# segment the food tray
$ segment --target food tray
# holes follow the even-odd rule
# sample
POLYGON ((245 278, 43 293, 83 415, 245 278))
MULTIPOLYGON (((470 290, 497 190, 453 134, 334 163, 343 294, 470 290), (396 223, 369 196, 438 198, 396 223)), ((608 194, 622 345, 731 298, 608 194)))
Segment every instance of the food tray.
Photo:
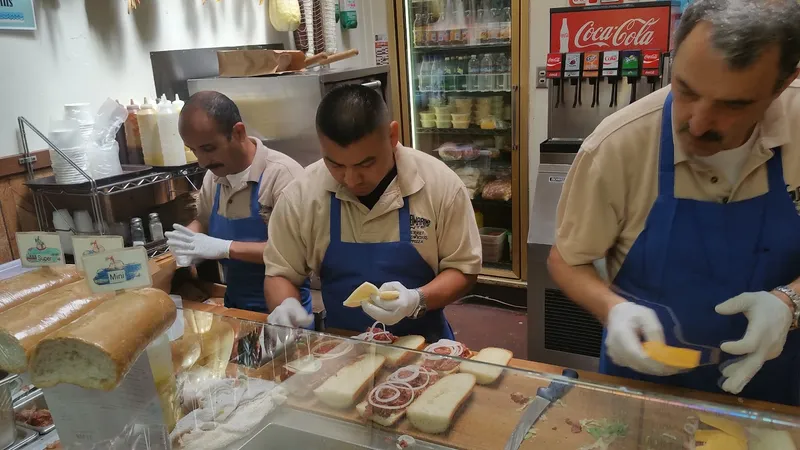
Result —
POLYGON ((17 437, 16 441, 3 450, 17 450, 21 449, 36 440, 38 436, 36 432, 28 428, 17 426, 17 437))
MULTIPOLYGON (((15 420, 16 420, 16 414, 24 410, 33 408, 38 409, 48 409, 43 393, 39 388, 18 401, 14 406, 15 420)), ((45 427, 36 427, 23 422, 16 421, 17 426, 32 430, 42 435, 49 433, 55 429, 55 425, 51 424, 45 427)))
POLYGON ((506 238, 507 230, 500 228, 483 227, 479 230, 482 246, 483 256, 483 260, 487 262, 498 263, 502 258, 504 245, 506 238))

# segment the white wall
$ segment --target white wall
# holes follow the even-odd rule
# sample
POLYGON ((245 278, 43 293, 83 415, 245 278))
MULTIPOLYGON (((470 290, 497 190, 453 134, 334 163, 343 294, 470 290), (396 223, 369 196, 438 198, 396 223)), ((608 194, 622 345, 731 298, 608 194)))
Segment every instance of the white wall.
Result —
MULTIPOLYGON (((279 43, 291 48, 291 33, 279 33, 272 28, 267 17, 267 1, 260 7, 257 0, 207 0, 204 6, 201 0, 144 0, 135 12, 128 15, 124 0, 35 0, 38 30, 31 32, 12 32, 0 30, 0 105, 0 157, 21 152, 18 140, 17 116, 23 115, 46 133, 51 119, 61 115, 63 103, 88 102, 98 106, 107 96, 124 102, 132 97, 155 96, 153 78, 149 55, 151 51, 206 47, 279 43)), ((359 25, 357 29, 344 32, 339 44, 340 48, 360 48, 360 57, 338 63, 339 67, 374 64, 374 33, 386 33, 385 6, 372 6, 384 0, 364 0, 359 3, 359 25)), ((36 137, 30 140, 31 149, 45 148, 45 144, 36 137)))

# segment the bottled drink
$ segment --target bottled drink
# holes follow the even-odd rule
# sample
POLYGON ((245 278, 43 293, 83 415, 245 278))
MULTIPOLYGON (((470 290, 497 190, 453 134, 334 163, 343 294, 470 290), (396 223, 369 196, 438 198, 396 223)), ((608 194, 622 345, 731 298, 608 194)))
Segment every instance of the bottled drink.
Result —
POLYGON ((425 31, 422 16, 422 14, 416 14, 415 19, 413 24, 414 32, 414 46, 417 47, 423 46, 426 44, 425 39, 425 31))
POLYGON ((443 87, 444 91, 450 91, 454 90, 454 74, 452 62, 452 57, 445 57, 443 74, 444 76, 443 87))
POLYGON ((460 45, 468 44, 468 31, 466 19, 467 14, 465 8, 464 0, 455 0, 454 27, 454 32, 457 38, 457 40, 451 37, 452 44, 462 44, 460 45))
POLYGON ((431 67, 430 56, 424 56, 421 64, 420 65, 418 76, 418 85, 420 91, 426 91, 430 90, 431 86, 431 67))
POLYGON ((511 30, 512 15, 510 7, 505 7, 503 10, 500 35, 500 40, 506 42, 511 40, 512 28, 511 30))
POLYGON ((449 44, 450 33, 448 28, 449 20, 446 9, 440 9, 440 14, 439 19, 437 23, 437 44, 441 46, 449 44))
POLYGON ((426 16, 426 45, 433 46, 437 45, 438 41, 436 29, 436 25, 433 18, 433 14, 429 12, 426 16))
POLYGON ((479 89, 483 91, 489 91, 493 90, 494 86, 494 79, 493 74, 494 66, 494 62, 491 54, 485 54, 481 62, 480 79, 481 83, 479 89))
POLYGON ((480 88, 480 82, 479 84, 481 69, 481 65, 477 55, 473 54, 470 59, 468 63, 468 81, 467 90, 472 91, 478 91, 480 88))
POLYGON ((495 61, 494 70, 494 74, 495 82, 493 86, 495 90, 505 91, 509 88, 506 84, 506 75, 509 71, 509 63, 508 59, 504 53, 497 54, 495 61))
POLYGON ((456 74, 455 76, 456 90, 461 91, 466 91, 467 87, 465 61, 465 57, 459 56, 456 62, 456 74))
POLYGON ((500 22, 501 18, 501 9, 492 7, 489 11, 488 24, 488 31, 487 35, 489 42, 497 42, 499 39, 501 26, 500 22))
POLYGON ((442 57, 434 57, 433 63, 431 71, 432 72, 431 81, 431 86, 430 90, 439 92, 443 89, 444 65, 442 57))

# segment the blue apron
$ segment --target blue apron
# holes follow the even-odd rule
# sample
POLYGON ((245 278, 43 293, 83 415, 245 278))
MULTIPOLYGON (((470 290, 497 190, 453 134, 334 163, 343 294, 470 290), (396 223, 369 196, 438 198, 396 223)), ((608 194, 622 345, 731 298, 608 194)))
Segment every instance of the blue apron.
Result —
MULTIPOLYGON (((674 198, 674 148, 672 130, 672 97, 671 93, 664 104, 660 145, 659 182, 658 196, 646 221, 644 229, 635 242, 614 282, 629 300, 655 310, 663 324, 667 345, 686 346, 685 342, 698 345, 718 347, 724 342, 742 339, 748 323, 745 315, 723 316, 714 311, 715 306, 743 292, 770 291, 780 285, 790 283, 800 275, 800 217, 787 191, 784 180, 780 147, 773 150, 773 157, 767 162, 769 187, 768 193, 752 199, 724 204, 674 198), (681 343, 676 334, 678 328, 683 335, 681 343)), ((746 398, 793 405, 800 405, 800 332, 790 332, 782 354, 777 358, 767 362, 739 395, 746 398)), ((607 356, 604 345, 599 370, 606 374, 722 394, 720 368, 716 365, 706 365, 689 372, 667 377, 645 375, 614 364, 607 356)), ((735 356, 722 353, 722 362, 730 361, 735 356)))
MULTIPOLYGON (((223 268, 227 285, 225 297, 225 307, 241 309, 263 313, 267 312, 264 290, 265 270, 265 265, 230 259, 220 260, 223 268)), ((251 188, 250 211, 250 217, 239 219, 230 219, 218 214, 221 186, 217 185, 209 223, 209 235, 215 238, 243 242, 261 242, 268 239, 268 228, 260 214, 260 206, 258 199, 261 177, 257 184, 251 188)), ((301 288, 301 303, 310 314, 312 311, 312 303, 308 279, 301 288)))
MULTIPOLYGON (((360 309, 343 307, 343 302, 363 282, 368 281, 379 287, 385 282, 398 281, 411 290, 427 284, 435 278, 435 273, 414 247, 411 241, 409 203, 407 197, 403 199, 403 207, 398 211, 400 240, 396 242, 366 243, 349 243, 341 241, 341 203, 332 192, 330 206, 330 242, 322 262, 320 272, 323 299, 326 310, 326 327, 362 332, 376 321, 360 309)), ((421 319, 413 320, 408 318, 386 328, 396 336, 416 334, 424 336, 427 342, 435 342, 442 338, 454 339, 453 333, 442 309, 427 312, 421 319)))

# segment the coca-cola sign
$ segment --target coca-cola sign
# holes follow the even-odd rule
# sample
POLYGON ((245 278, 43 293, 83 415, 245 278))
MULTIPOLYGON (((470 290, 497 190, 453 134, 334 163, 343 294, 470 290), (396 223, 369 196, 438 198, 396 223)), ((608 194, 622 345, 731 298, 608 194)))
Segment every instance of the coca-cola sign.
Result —
POLYGON ((551 10, 550 33, 550 52, 558 53, 594 51, 658 49, 663 52, 669 52, 673 7, 668 1, 659 5, 647 6, 576 9, 563 8, 551 10))

